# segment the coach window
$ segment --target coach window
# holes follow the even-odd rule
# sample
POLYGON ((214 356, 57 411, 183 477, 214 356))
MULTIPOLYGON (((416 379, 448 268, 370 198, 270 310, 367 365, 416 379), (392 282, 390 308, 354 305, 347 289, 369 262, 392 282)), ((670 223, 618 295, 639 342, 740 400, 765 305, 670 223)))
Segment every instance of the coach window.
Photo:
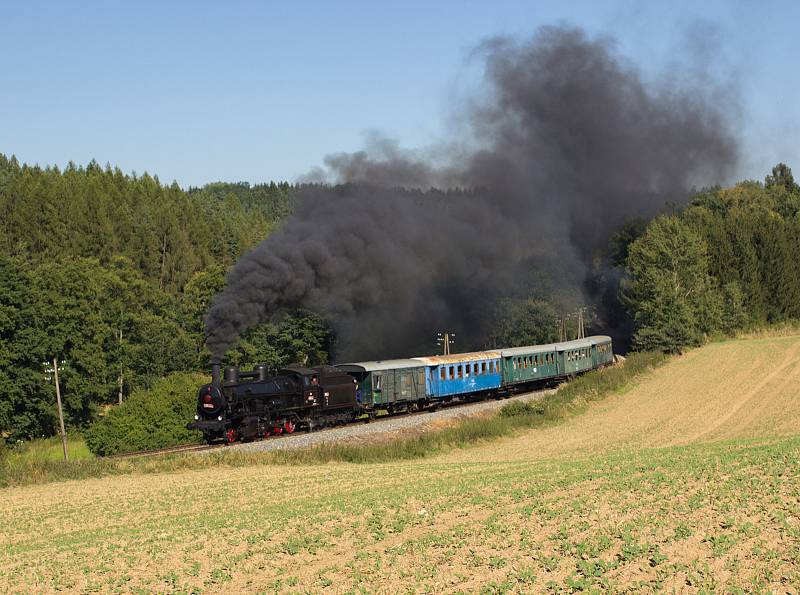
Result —
POLYGON ((377 391, 381 391, 382 381, 382 376, 381 374, 377 374, 376 376, 375 374, 375 390, 377 391))
POLYGON ((487 367, 487 363, 485 362, 483 362, 481 366, 483 376, 484 375, 486 374, 488 369, 487 367))
POLYGON ((445 380, 446 378, 446 368, 444 367, 440 367, 440 376, 441 380, 445 380))
POLYGON ((464 377, 469 377, 470 375, 470 370, 471 364, 467 363, 468 364, 464 364, 464 377))
POLYGON ((451 379, 451 380, 455 378, 454 366, 450 366, 449 369, 449 379, 451 379))

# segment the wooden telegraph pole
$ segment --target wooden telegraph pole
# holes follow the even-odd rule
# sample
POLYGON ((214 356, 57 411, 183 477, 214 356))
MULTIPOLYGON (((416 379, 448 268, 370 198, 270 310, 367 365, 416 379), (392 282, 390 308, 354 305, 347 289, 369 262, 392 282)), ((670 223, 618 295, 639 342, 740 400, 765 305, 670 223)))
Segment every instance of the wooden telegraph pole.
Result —
POLYGON ((67 462, 68 460, 67 439, 65 429, 62 404, 60 390, 60 386, 58 374, 59 370, 59 365, 57 358, 53 358, 52 362, 56 393, 60 427, 60 431, 62 442, 64 461, 67 462))

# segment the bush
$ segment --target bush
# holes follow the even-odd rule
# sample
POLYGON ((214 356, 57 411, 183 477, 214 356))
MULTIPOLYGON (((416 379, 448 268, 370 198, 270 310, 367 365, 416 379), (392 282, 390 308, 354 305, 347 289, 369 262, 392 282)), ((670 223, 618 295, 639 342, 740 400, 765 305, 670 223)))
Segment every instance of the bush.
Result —
POLYGON ((540 402, 533 402, 513 401, 510 403, 505 405, 501 408, 499 413, 501 417, 518 417, 530 415, 541 415, 544 411, 544 405, 540 402))
POLYGON ((187 430, 185 426, 195 415, 197 388, 208 380, 200 374, 174 373, 156 382, 149 390, 137 391, 124 403, 111 409, 106 416, 93 423, 85 432, 86 444, 94 454, 102 456, 160 448, 196 442, 202 438, 199 432, 187 430))

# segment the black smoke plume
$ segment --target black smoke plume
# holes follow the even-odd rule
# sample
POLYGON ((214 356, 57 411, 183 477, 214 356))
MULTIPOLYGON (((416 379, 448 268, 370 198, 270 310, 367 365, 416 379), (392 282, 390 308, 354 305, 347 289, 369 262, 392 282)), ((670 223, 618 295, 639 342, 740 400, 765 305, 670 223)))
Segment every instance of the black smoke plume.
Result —
POLYGON ((645 82, 640 72, 619 56, 609 38, 592 38, 574 28, 543 28, 527 42, 498 37, 480 44, 475 54, 484 66, 485 91, 463 110, 463 135, 429 155, 399 149, 393 142, 374 138, 365 152, 328 156, 324 174, 339 185, 308 185, 301 188, 298 205, 288 221, 236 264, 206 317, 207 342, 215 358, 221 358, 243 332, 287 308, 305 307, 325 315, 337 327, 339 359, 403 356, 430 351, 433 332, 442 328, 458 331, 460 348, 481 346, 492 309, 500 298, 546 291, 580 298, 588 264, 594 252, 626 218, 652 216, 668 201, 682 201, 693 186, 727 180, 738 156, 727 105, 710 99, 719 96, 712 81, 673 76, 673 86, 645 82), (430 186, 468 190, 433 190, 430 186))

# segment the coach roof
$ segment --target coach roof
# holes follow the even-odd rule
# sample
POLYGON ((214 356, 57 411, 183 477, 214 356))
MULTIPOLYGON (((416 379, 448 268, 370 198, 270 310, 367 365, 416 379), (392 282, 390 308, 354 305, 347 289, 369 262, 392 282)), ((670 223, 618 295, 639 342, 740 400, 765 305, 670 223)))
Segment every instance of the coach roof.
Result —
POLYGON ((347 372, 358 372, 365 371, 369 372, 396 369, 418 368, 423 366, 419 361, 412 359, 395 359, 393 360, 381 360, 362 362, 358 362, 339 364, 335 366, 338 369, 347 372))
POLYGON ((527 346, 507 349, 503 349, 501 352, 503 357, 511 357, 532 354, 556 352, 556 344, 547 344, 545 345, 541 345, 527 346))
POLYGON ((427 365, 446 365, 493 359, 497 359, 501 357, 500 351, 479 351, 475 352, 453 354, 436 356, 418 357, 414 359, 427 365))

